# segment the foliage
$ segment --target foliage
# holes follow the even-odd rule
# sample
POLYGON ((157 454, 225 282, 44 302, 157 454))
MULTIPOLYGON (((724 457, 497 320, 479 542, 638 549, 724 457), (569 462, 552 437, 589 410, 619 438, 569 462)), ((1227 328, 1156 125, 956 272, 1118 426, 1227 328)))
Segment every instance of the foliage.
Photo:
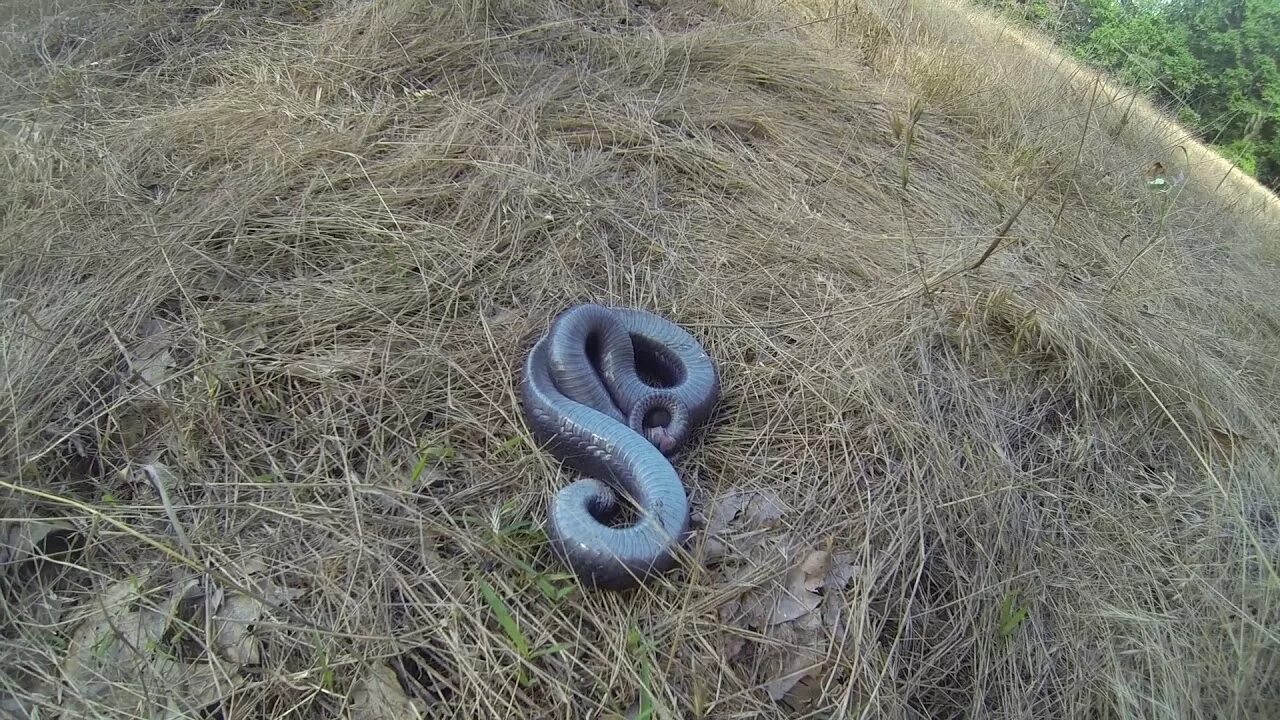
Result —
POLYGON ((1255 142, 1242 138, 1219 147, 1219 152, 1234 163, 1243 171, 1256 176, 1259 163, 1259 158, 1262 154, 1262 148, 1255 142))
POLYGON ((1141 0, 1137 4, 1118 0, 1087 0, 1098 24, 1074 46, 1077 54, 1086 61, 1109 70, 1131 85, 1158 90, 1180 97, 1194 90, 1201 82, 1204 75, 1203 63, 1190 53, 1186 27, 1167 24, 1162 16, 1162 5, 1154 0, 1141 0))
POLYGON ((1199 131, 1204 140, 1220 148, 1223 155, 1274 188, 1280 186, 1280 10, 1280 0, 1035 0, 1029 3, 1016 0, 978 0, 1047 31, 1086 62, 1109 71, 1124 82, 1147 91, 1175 112, 1179 119, 1199 131))
POLYGON ((1259 172, 1270 178, 1273 186, 1280 178, 1280 147, 1277 143, 1280 120, 1280 71, 1276 68, 1280 55, 1280 0, 1176 0, 1169 5, 1169 17, 1175 24, 1189 28, 1188 49, 1202 60, 1207 70, 1191 104, 1204 119, 1202 128, 1212 135, 1231 141, 1230 145, 1256 154, 1259 172))

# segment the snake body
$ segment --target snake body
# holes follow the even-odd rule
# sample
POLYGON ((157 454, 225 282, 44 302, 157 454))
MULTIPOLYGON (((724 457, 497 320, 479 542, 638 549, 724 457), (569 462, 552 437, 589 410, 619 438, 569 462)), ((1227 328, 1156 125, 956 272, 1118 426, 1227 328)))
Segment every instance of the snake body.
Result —
POLYGON ((587 304, 572 307, 557 316, 527 356, 521 388, 523 410, 535 440, 583 477, 557 493, 548 508, 548 535, 553 551, 586 586, 623 590, 671 568, 688 529, 689 505, 680 478, 668 459, 709 416, 720 395, 718 371, 700 343, 685 330, 658 315, 642 310, 587 304), (636 522, 621 527, 611 523, 619 508, 618 493, 629 497, 636 507, 636 522))

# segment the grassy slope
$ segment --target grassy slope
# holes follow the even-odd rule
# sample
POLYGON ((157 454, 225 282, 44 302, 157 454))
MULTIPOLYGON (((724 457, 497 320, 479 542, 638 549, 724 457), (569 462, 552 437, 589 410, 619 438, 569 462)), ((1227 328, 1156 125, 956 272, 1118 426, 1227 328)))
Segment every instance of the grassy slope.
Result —
POLYGON ((59 566, 16 561, 6 569, 0 706, 148 714, 222 699, 225 717, 405 716, 405 702, 446 717, 606 717, 638 702, 656 717, 956 717, 1265 717, 1280 693, 1277 653, 1277 313, 1273 204, 1192 151, 1188 183, 1164 197, 1146 191, 1141 171, 1155 159, 1175 162, 1169 127, 1054 55, 1006 40, 985 17, 944 5, 811 4, 779 14, 738 4, 501 2, 486 4, 245 0, 184 8, 136 0, 107 9, 63 3, 55 20, 15 13, 4 71, 16 81, 3 99, 2 331, 4 518, 64 517, 83 546, 59 566), (558 309, 584 299, 645 305, 688 325, 723 364, 727 397, 712 429, 678 464, 705 521, 687 568, 628 596, 581 594, 556 575, 537 530, 548 494, 569 480, 523 437, 514 385, 524 349, 558 309), (226 616, 253 607, 253 635, 228 645, 226 616), (199 666, 209 688, 172 678, 199 666))

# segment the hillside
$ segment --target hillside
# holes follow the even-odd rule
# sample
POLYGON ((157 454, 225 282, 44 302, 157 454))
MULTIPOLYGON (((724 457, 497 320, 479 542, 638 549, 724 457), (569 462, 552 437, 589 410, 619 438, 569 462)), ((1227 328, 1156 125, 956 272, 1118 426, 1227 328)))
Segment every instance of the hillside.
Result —
POLYGON ((60 0, 0 9, 4 191, 0 198, 0 717, 914 718, 1267 718, 1280 701, 1279 297, 1277 200, 1139 101, 983 13, 945 3, 529 0, 227 0, 194 4, 60 0), (724 378, 721 405, 697 442, 674 461, 695 508, 695 536, 678 570, 627 593, 582 591, 546 550, 547 498, 574 478, 530 440, 517 395, 523 357, 559 310, 583 300, 647 307, 702 339, 724 378), (1168 167, 1167 191, 1148 186, 1149 166, 1168 167))

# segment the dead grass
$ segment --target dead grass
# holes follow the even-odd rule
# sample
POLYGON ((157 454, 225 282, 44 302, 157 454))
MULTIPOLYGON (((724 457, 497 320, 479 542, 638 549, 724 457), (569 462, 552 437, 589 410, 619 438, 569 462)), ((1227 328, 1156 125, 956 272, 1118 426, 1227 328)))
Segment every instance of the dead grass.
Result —
POLYGON ((48 20, 14 19, 5 62, 2 312, 4 589, 0 708, 18 717, 169 717, 212 707, 219 717, 950 717, 1268 717, 1280 699, 1276 453, 1280 316, 1270 207, 1189 152, 1188 181, 1166 196, 1145 189, 1142 168, 1170 152, 1169 129, 1078 69, 1016 44, 982 45, 987 21, 945 5, 809 5, 766 11, 737 4, 230 0, 187 7, 137 0, 106 10, 64 2, 48 20), (522 354, 560 308, 587 299, 648 306, 693 329, 723 366, 726 399, 702 442, 677 462, 704 525, 684 569, 629 595, 581 594, 550 560, 540 526, 547 496, 570 479, 526 440, 514 389, 522 354))

